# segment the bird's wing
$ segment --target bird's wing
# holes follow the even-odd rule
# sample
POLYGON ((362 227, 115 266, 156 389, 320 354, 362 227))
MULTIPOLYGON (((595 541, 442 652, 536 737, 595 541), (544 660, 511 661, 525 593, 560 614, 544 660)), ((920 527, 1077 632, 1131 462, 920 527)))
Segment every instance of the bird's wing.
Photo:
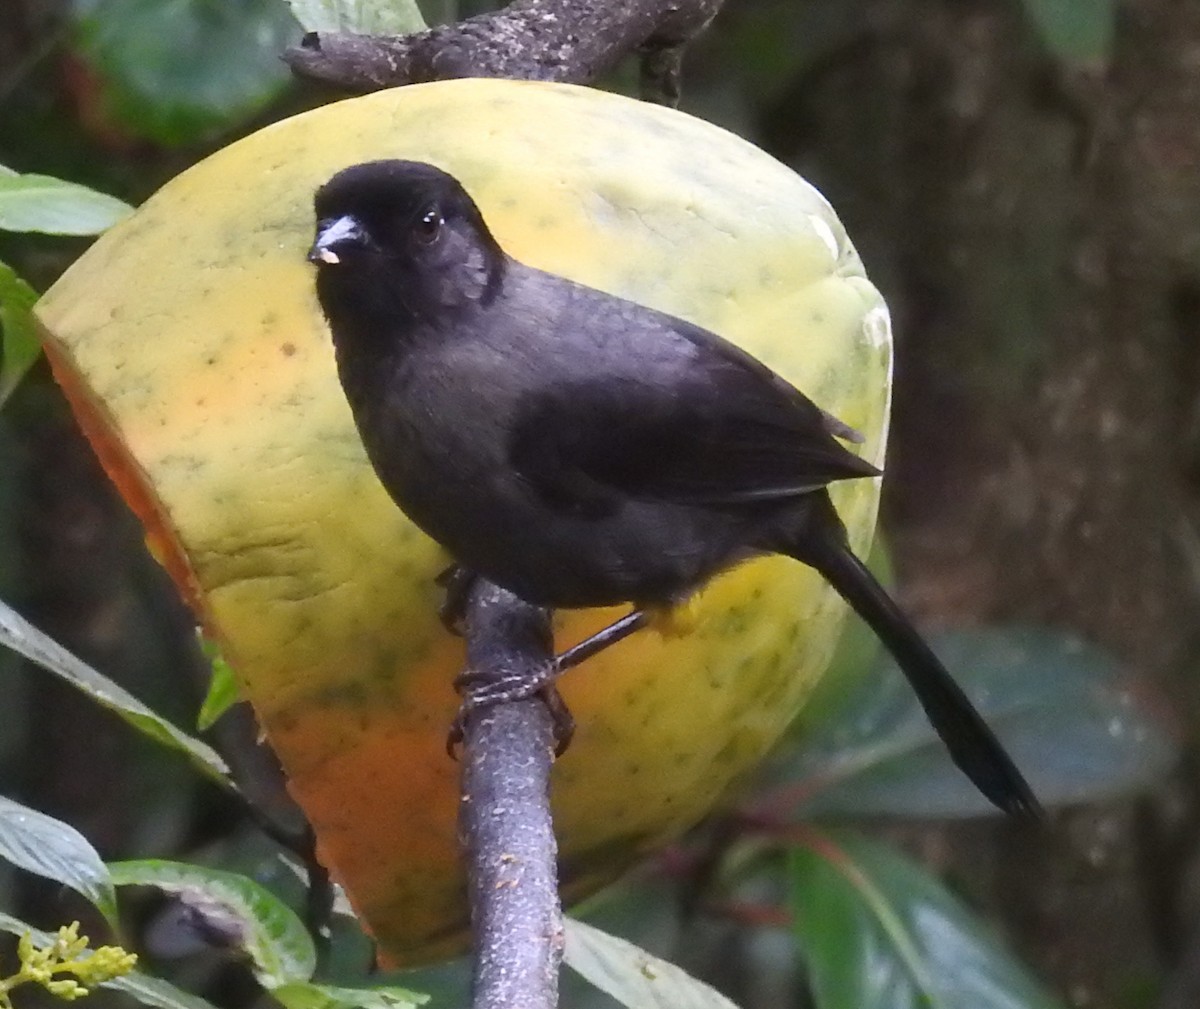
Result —
POLYGON ((629 360, 609 361, 606 369, 526 395, 517 411, 509 445, 512 465, 544 498, 569 510, 604 512, 623 496, 639 499, 715 505, 782 499, 804 494, 839 479, 877 475, 879 470, 844 447, 835 437, 857 437, 853 431, 827 414, 759 362, 711 334, 674 319, 632 343, 629 360))

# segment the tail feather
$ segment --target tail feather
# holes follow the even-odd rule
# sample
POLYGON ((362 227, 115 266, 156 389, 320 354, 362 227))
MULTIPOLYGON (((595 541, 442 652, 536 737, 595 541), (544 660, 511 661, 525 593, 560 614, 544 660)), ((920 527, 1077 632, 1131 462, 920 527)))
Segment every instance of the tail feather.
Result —
POLYGON ((902 669, 932 725, 948 749, 953 761, 991 802, 1006 813, 1027 818, 1039 818, 1043 812, 1033 792, 989 726, 901 610, 847 544, 844 529, 826 496, 828 516, 816 509, 798 542, 785 551, 818 571, 874 631, 902 669))

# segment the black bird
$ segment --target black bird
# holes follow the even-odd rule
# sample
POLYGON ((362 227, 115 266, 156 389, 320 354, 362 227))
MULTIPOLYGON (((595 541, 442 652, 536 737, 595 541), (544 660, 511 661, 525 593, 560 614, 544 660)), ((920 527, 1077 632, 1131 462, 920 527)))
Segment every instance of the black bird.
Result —
POLYGON ((1040 808, 1031 790, 983 719, 890 597, 853 553, 826 488, 834 480, 877 476, 878 470, 839 443, 862 438, 748 354, 710 332, 680 319, 524 265, 505 254, 459 181, 429 164, 378 160, 337 173, 314 197, 318 231, 308 258, 317 265, 316 290, 334 340, 338 372, 369 459, 391 496, 412 521, 448 550, 460 565, 536 604, 559 608, 633 603, 637 608, 677 604, 721 571, 760 554, 786 554, 818 570, 872 628, 895 657, 955 762, 993 804, 1010 813, 1035 815, 1040 808))

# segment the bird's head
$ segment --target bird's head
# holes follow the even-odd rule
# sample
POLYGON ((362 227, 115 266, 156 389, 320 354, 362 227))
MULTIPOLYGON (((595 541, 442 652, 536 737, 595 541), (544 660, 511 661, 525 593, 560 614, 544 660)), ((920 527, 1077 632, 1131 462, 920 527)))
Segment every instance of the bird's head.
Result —
POLYGON ((439 312, 490 300, 502 276, 505 258, 470 196, 455 178, 431 165, 418 162, 387 160, 359 164, 338 172, 315 195, 316 234, 307 258, 318 267, 318 297, 332 324, 343 315, 380 315, 392 320, 404 316, 436 322, 439 312))

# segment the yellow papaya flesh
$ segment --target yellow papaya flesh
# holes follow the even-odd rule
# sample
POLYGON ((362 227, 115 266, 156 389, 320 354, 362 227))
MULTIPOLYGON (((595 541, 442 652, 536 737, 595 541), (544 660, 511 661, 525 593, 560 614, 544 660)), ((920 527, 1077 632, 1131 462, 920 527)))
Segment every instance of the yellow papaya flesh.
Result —
MULTIPOLYGON (((340 388, 305 254, 313 234, 312 193, 334 172, 352 163, 389 157, 430 161, 461 179, 505 250, 523 262, 694 321, 741 345, 866 436, 863 454, 882 464, 890 393, 891 341, 887 313, 833 210, 809 184, 752 145, 685 114, 574 86, 494 80, 462 80, 407 87, 341 102, 271 125, 187 170, 101 239, 45 295, 37 309, 54 369, 108 471, 147 527, 148 539, 228 658, 319 837, 321 852, 391 963, 420 963, 460 949, 468 920, 455 829, 458 769, 444 752, 464 646, 437 623, 434 577, 449 559, 396 509, 368 466, 340 388)), ((565 894, 584 896, 701 818, 782 733, 828 663, 844 608, 813 571, 774 557, 747 564, 717 579, 688 608, 686 633, 643 632, 564 677, 562 691, 579 725, 573 744, 554 769, 553 802, 565 894)), ((839 485, 834 496, 860 553, 868 548, 877 508, 878 480, 839 485)), ((621 610, 558 613, 556 639, 563 648, 619 615, 621 610)))

